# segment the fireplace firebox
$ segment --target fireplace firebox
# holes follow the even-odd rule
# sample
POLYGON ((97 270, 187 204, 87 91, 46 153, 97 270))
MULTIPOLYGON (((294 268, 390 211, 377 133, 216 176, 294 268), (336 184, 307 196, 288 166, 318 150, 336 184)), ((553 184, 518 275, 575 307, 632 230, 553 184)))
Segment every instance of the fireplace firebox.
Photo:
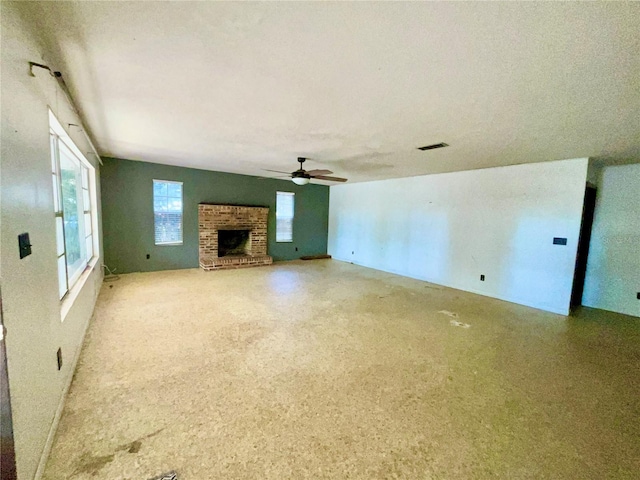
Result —
POLYGON ((249 248, 250 230, 218 230, 218 257, 231 256, 235 256, 250 255, 250 249, 249 248))

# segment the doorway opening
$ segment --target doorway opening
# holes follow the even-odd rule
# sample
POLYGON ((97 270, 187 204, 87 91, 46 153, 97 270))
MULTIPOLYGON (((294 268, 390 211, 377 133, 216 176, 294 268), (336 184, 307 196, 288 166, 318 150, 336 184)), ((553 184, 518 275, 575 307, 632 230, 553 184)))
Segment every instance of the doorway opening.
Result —
POLYGON ((587 264, 591 236, 595 210, 597 189, 593 186, 587 185, 585 193, 579 239, 578 244, 576 261, 570 307, 573 309, 581 305, 584 288, 584 284, 586 276, 587 264))
POLYGON ((5 329, 2 317, 2 299, 0 295, 0 473, 2 480, 15 480, 17 477, 12 418, 9 387, 8 380, 7 363, 5 339, 5 329))

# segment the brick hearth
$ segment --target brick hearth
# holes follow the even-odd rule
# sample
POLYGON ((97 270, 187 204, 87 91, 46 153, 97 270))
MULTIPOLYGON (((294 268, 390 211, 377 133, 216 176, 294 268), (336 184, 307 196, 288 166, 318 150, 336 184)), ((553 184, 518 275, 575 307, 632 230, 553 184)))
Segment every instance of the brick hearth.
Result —
POLYGON ((272 258, 267 255, 267 222, 269 209, 265 207, 256 207, 221 205, 199 204, 198 218, 199 222, 199 263, 201 268, 205 270, 212 270, 249 267, 263 265, 268 265, 272 263, 272 258), (249 241, 247 245, 247 255, 239 255, 218 257, 218 230, 249 230, 249 241))

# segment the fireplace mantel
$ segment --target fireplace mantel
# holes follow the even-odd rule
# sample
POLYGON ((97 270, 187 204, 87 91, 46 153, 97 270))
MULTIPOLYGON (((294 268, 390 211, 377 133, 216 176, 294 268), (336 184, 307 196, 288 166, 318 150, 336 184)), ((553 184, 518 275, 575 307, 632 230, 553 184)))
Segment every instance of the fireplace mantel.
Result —
POLYGON ((205 270, 211 270, 248 267, 272 264, 272 258, 267 255, 267 231, 268 207, 259 207, 228 205, 199 204, 198 209, 199 233, 199 263, 201 268, 205 270), (249 234, 249 239, 246 249, 246 255, 238 255, 218 257, 218 230, 247 230, 249 234))

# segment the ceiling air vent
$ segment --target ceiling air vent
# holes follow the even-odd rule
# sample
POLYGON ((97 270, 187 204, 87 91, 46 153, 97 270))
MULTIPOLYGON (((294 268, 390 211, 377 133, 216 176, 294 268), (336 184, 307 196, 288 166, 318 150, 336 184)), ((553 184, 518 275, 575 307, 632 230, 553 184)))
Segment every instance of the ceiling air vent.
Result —
POLYGON ((420 150, 424 151, 429 150, 441 148, 449 146, 449 145, 443 142, 442 143, 434 144, 416 148, 419 150, 420 150))

